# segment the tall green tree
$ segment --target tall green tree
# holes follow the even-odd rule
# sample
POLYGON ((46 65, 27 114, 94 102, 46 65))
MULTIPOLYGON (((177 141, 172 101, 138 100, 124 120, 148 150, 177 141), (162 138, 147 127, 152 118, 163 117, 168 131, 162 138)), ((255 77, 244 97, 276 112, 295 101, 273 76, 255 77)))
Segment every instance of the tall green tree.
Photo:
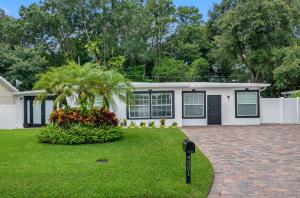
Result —
POLYGON ((244 1, 240 0, 234 8, 224 14, 218 21, 221 33, 220 35, 215 36, 215 40, 217 48, 216 53, 219 51, 225 56, 229 57, 236 64, 244 64, 251 75, 250 82, 259 82, 264 81, 272 70, 274 69, 274 65, 272 65, 271 61, 275 48, 291 45, 293 40, 294 34, 293 30, 294 29, 292 8, 284 1, 280 0, 273 1, 263 0, 244 1))

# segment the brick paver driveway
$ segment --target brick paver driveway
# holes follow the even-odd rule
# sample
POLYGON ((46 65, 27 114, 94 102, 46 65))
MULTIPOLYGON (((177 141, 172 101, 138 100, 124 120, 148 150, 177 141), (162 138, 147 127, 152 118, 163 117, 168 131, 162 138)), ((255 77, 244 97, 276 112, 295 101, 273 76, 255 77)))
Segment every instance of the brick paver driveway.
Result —
POLYGON ((300 197, 300 125, 264 125, 260 126, 219 126, 197 127, 185 127, 181 129, 195 142, 213 164, 215 177, 214 182, 209 197, 290 197, 300 197))

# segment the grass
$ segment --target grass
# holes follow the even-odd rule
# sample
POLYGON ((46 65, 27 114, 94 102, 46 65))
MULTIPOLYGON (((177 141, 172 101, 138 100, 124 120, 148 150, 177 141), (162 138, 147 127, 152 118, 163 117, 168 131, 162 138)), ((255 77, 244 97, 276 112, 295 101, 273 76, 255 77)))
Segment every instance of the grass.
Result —
POLYGON ((181 144, 185 136, 177 129, 124 129, 125 136, 122 140, 110 143, 87 145, 74 145, 76 146, 40 144, 36 136, 40 129, 21 129, 19 130, 0 130, 0 197, 173 197, 205 197, 209 191, 213 178, 212 173, 212 166, 205 156, 198 150, 192 157, 192 181, 190 185, 185 184, 185 157, 181 144), (96 163, 97 160, 108 160, 108 163, 96 163))

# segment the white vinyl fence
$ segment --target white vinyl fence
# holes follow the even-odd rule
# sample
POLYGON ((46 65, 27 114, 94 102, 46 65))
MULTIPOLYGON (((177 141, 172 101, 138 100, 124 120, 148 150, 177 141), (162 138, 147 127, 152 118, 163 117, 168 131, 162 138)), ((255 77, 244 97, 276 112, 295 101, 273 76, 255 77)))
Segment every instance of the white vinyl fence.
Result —
POLYGON ((266 124, 270 123, 291 124, 300 124, 300 98, 261 98, 260 108, 261 116, 261 122, 262 124, 266 123, 266 124))
POLYGON ((18 124, 18 118, 17 109, 17 105, 0 105, 0 129, 12 129, 17 128, 18 124))

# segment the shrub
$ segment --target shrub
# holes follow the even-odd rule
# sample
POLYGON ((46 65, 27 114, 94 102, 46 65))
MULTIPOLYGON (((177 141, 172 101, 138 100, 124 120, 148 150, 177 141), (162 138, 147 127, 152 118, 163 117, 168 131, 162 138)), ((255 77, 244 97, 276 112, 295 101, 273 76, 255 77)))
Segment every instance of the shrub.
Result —
POLYGON ((142 128, 146 128, 146 122, 140 122, 140 127, 142 128))
POLYGON ((91 109, 86 113, 82 113, 79 109, 75 108, 70 108, 72 109, 67 109, 53 110, 51 114, 50 115, 50 122, 53 123, 58 124, 56 125, 65 127, 69 125, 76 124, 88 125, 92 125, 96 127, 104 127, 117 126, 118 124, 118 120, 115 114, 116 113, 110 112, 108 108, 95 108, 91 109))
POLYGON ((165 127, 165 120, 166 119, 162 118, 160 120, 160 127, 163 128, 165 127))
POLYGON ((39 141, 43 143, 58 144, 70 145, 75 144, 82 144, 101 143, 114 141, 119 139, 123 137, 123 133, 119 127, 110 127, 96 128, 91 125, 73 124, 68 127, 60 127, 55 124, 51 125, 46 126, 48 127, 43 128, 40 134, 38 134, 39 141))
POLYGON ((124 118, 120 124, 121 126, 126 127, 127 125, 127 120, 125 119, 124 118))
POLYGON ((132 128, 136 128, 137 127, 135 123, 136 122, 131 121, 129 127, 132 128))
POLYGON ((177 122, 174 121, 174 123, 173 121, 171 127, 174 128, 176 128, 178 126, 177 122))
POLYGON ((148 124, 149 128, 155 128, 155 122, 154 121, 150 121, 148 124))

